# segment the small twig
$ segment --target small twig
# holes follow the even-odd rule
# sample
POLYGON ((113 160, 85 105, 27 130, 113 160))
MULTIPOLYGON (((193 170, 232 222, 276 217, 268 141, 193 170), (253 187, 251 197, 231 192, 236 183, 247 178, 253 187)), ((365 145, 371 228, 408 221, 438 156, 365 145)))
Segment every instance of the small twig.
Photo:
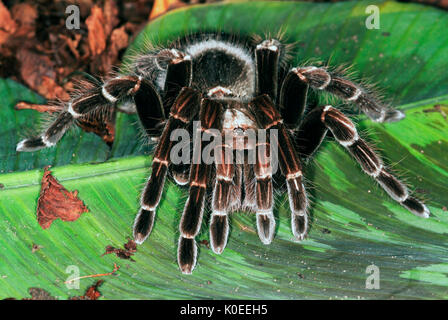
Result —
POLYGON ((14 108, 16 110, 21 110, 28 109, 35 110, 42 113, 43 112, 53 113, 54 112, 60 112, 62 109, 62 107, 58 106, 47 105, 37 104, 25 102, 22 101, 17 103, 14 108))
POLYGON ((120 266, 117 266, 115 262, 114 264, 114 268, 112 272, 102 274, 98 274, 83 276, 68 280, 63 283, 69 283, 82 279, 87 278, 100 277, 105 276, 109 276, 113 274, 119 270, 120 268, 120 266))

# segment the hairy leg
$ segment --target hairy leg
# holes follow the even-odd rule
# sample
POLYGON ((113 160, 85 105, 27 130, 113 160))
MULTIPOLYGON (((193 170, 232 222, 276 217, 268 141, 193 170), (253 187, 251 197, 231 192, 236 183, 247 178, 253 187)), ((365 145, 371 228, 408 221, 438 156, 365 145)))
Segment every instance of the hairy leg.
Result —
POLYGON ((169 156, 174 143, 170 138, 172 132, 177 129, 184 128, 193 118, 199 112, 199 94, 191 88, 184 88, 180 93, 178 97, 175 101, 171 110, 170 116, 165 126, 154 154, 152 165, 152 170, 151 175, 143 192, 141 198, 141 208, 135 219, 133 230, 134 238, 137 243, 142 243, 150 234, 154 222, 155 212, 160 200, 163 189, 168 168, 170 161, 169 156))
POLYGON ((327 91, 339 97, 348 102, 354 103, 363 112, 374 121, 379 122, 388 122, 399 121, 405 117, 404 113, 398 110, 390 109, 382 103, 366 89, 357 84, 354 83, 340 75, 329 72, 326 68, 320 68, 312 66, 307 67, 292 68, 289 74, 294 75, 314 89, 327 91))
POLYGON ((364 172, 374 178, 387 193, 395 200, 408 210, 414 214, 421 217, 428 218, 430 213, 427 207, 419 200, 409 195, 407 188, 400 180, 387 171, 381 159, 364 140, 360 138, 354 125, 349 118, 336 109, 331 106, 325 106, 321 111, 321 120, 325 125, 333 134, 336 140, 349 151, 349 152, 361 166, 364 172))

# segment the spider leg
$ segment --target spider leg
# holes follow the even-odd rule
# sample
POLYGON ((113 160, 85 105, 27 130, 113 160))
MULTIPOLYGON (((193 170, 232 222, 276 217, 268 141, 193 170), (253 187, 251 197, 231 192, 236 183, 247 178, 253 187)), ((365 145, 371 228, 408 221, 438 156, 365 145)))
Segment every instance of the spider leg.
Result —
POLYGON ((250 211, 255 211, 256 207, 256 179, 254 169, 254 165, 246 162, 242 166, 241 176, 242 184, 243 188, 242 188, 240 183, 240 194, 244 188, 244 198, 242 202, 242 209, 250 211))
POLYGON ((321 120, 333 134, 335 138, 341 145, 345 147, 361 166, 364 172, 374 178, 387 193, 395 200, 408 210, 414 214, 421 217, 428 218, 430 214, 429 210, 422 202, 415 198, 410 196, 406 187, 403 183, 386 170, 381 159, 368 145, 364 140, 359 137, 355 127, 349 118, 333 107, 328 105, 322 109, 321 120))
POLYGON ((328 130, 327 126, 321 121, 322 108, 316 108, 307 113, 306 115, 298 128, 293 131, 293 135, 296 149, 299 154, 301 159, 305 161, 311 157, 319 147, 326 135, 328 130))
POLYGON ((295 237, 299 240, 303 240, 307 234, 308 228, 308 222, 307 211, 308 201, 302 179, 302 167, 300 159, 297 155, 288 132, 283 124, 282 119, 271 99, 266 94, 255 98, 251 101, 249 105, 257 119, 259 126, 263 129, 269 130, 278 129, 278 135, 276 143, 278 148, 278 155, 279 165, 282 173, 286 178, 289 199, 291 211, 291 221, 292 231, 295 237))
POLYGON ((237 210, 243 206, 241 206, 242 196, 242 188, 241 188, 243 180, 242 175, 243 177, 243 165, 241 164, 235 164, 234 169, 233 179, 231 187, 230 196, 229 211, 233 211, 237 210))
POLYGON ((294 74, 301 80, 310 86, 315 89, 327 91, 345 100, 353 103, 359 107, 368 117, 377 122, 389 122, 398 121, 404 118, 405 114, 399 110, 389 109, 363 88, 359 85, 352 82, 338 75, 329 72, 324 68, 311 66, 307 67, 303 67, 293 68, 288 74, 294 74))
MULTIPOLYGON (((207 185, 211 170, 211 165, 203 162, 201 157, 203 148, 209 143, 201 142, 199 137, 194 143, 201 152, 193 152, 193 161, 190 171, 190 183, 189 194, 180 223, 180 234, 178 248, 178 263, 181 270, 184 274, 190 274, 194 268, 196 263, 197 249, 195 237, 199 232, 201 226, 207 185)), ((205 132, 210 129, 216 129, 221 130, 223 105, 217 100, 205 98, 201 100, 200 115, 201 131, 205 132)))
POLYGON ((215 149, 216 155, 216 178, 212 201, 212 214, 210 222, 210 243, 213 251, 218 254, 222 253, 227 243, 228 235, 229 231, 228 212, 231 202, 231 196, 233 184, 234 172, 234 163, 226 160, 231 158, 227 155, 232 154, 233 150, 231 146, 223 144, 215 149))
POLYGON ((171 174, 174 180, 177 184, 182 186, 188 184, 189 179, 190 165, 188 164, 184 164, 180 163, 182 164, 171 164, 169 168, 171 172, 171 174))
POLYGON ((260 240, 265 244, 270 244, 273 240, 275 228, 275 219, 273 213, 273 197, 272 174, 272 169, 270 159, 270 144, 267 142, 258 142, 257 145, 256 164, 254 168, 256 179, 256 209, 257 229, 260 240))
MULTIPOLYGON (((170 139, 171 132, 177 129, 184 128, 188 123, 192 121, 193 117, 197 114, 199 106, 199 95, 195 90, 188 88, 183 88, 172 106, 170 116, 164 128, 158 144, 155 150, 152 165, 152 170, 151 175, 143 192, 141 198, 141 208, 135 219, 133 230, 134 238, 137 243, 143 243, 150 233, 153 225, 155 215, 155 211, 159 203, 163 189, 169 163, 170 152, 175 142, 170 139)), ((142 118, 142 123, 146 120, 142 118)))
POLYGON ((139 116, 146 131, 150 135, 155 135, 159 133, 158 126, 160 122, 164 117, 161 100, 158 94, 150 82, 145 80, 140 77, 130 76, 123 76, 108 80, 102 86, 89 90, 68 102, 67 110, 62 112, 44 133, 37 137, 23 140, 17 144, 17 151, 35 151, 47 147, 54 146, 62 137, 75 120, 80 120, 96 110, 108 106, 112 108, 119 100, 129 96, 133 96, 140 113, 145 117, 139 116))

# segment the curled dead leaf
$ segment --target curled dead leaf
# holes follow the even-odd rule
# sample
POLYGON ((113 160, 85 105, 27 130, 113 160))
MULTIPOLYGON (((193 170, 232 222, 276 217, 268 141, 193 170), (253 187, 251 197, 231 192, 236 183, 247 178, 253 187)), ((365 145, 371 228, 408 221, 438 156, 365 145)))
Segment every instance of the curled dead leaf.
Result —
POLYGON ((78 191, 70 192, 61 185, 52 175, 48 167, 46 167, 41 183, 41 190, 37 206, 37 219, 40 226, 44 229, 46 229, 50 227, 53 221, 59 218, 64 221, 75 221, 80 217, 82 213, 88 212, 88 208, 84 204, 78 197, 78 191))

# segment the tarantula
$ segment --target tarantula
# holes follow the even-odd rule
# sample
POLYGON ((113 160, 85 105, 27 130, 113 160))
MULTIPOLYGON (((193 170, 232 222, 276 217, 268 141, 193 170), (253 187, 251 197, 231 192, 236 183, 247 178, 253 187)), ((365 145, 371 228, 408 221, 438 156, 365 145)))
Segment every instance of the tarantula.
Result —
MULTIPOLYGON (((214 32, 185 36, 166 47, 154 49, 134 59, 131 73, 106 80, 102 85, 88 89, 68 102, 66 108, 42 135, 21 141, 17 146, 17 151, 32 151, 55 145, 74 121, 82 119, 102 107, 113 108, 125 99, 133 99, 141 123, 147 135, 158 142, 153 157, 151 175, 141 195, 141 207, 135 219, 133 233, 136 243, 144 242, 151 231, 168 171, 179 185, 189 185, 189 193, 180 222, 180 235, 178 243, 178 263, 182 272, 188 274, 194 269, 197 257, 196 236, 200 229, 208 191, 212 192, 210 227, 210 244, 214 253, 222 253, 226 245, 229 232, 228 214, 236 210, 255 212, 259 237, 264 244, 269 244, 274 237, 275 221, 273 210, 273 174, 269 142, 250 144, 244 142, 250 129, 276 130, 280 174, 286 182, 291 212, 292 233, 298 241, 304 239, 308 232, 307 200, 302 173, 302 163, 315 152, 327 134, 331 134, 359 163, 363 171, 377 181, 390 196, 415 215, 427 218, 430 212, 423 203, 409 194, 405 185, 388 171, 380 158, 358 134, 353 122, 340 111, 330 105, 307 107, 308 87, 318 91, 325 91, 355 105, 375 122, 397 121, 405 117, 402 112, 388 108, 368 89, 352 82, 342 75, 322 67, 308 66, 291 68, 288 63, 288 46, 275 38, 263 39, 254 37, 249 39, 214 32), (255 163, 228 161, 203 162, 200 158, 201 152, 192 155, 192 163, 173 164, 169 157, 175 143, 170 133, 182 128, 193 132, 192 123, 200 120, 199 132, 231 136, 234 141, 223 143, 214 149, 215 159, 222 159, 229 152, 255 150, 255 163), (243 145, 235 146, 243 138, 243 145)), ((193 142, 203 152, 211 142, 193 142)))

